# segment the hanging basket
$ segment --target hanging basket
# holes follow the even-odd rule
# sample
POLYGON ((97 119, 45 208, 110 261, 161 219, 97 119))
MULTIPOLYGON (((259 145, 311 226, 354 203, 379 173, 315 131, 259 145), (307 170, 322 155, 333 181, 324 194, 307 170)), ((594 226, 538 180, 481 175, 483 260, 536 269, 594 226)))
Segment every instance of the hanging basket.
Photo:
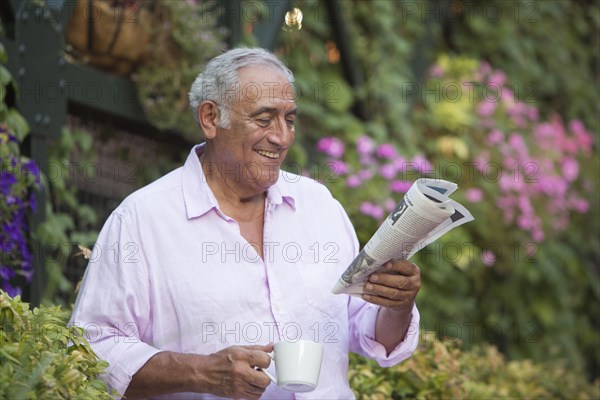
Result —
POLYGON ((150 39, 149 29, 152 17, 150 11, 140 5, 138 1, 124 0, 77 0, 76 6, 69 22, 67 30, 67 41, 72 48, 72 54, 76 59, 93 66, 122 76, 130 74, 139 63, 143 61, 150 39))

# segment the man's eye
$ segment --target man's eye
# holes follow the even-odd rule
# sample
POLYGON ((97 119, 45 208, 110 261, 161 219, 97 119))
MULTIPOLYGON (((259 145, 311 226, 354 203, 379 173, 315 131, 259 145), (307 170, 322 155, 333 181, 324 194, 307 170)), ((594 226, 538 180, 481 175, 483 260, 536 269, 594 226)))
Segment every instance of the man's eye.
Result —
POLYGON ((269 119, 258 119, 257 121, 260 125, 267 126, 270 124, 271 120, 269 119))
POLYGON ((286 121, 288 125, 288 126, 293 127, 295 123, 295 120, 286 120, 286 121))

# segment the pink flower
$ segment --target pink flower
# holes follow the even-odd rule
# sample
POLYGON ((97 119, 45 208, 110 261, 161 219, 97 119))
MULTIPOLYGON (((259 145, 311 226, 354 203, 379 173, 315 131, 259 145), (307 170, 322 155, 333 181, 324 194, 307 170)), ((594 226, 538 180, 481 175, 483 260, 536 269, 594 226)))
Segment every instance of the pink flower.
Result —
POLYGON ((374 218, 379 220, 380 219, 384 216, 384 211, 382 207, 377 205, 372 206, 371 215, 374 218))
POLYGON ((389 198, 385 200, 384 206, 386 211, 389 212, 393 211, 395 209, 396 203, 393 199, 389 198))
POLYGON ((384 158, 391 159, 393 159, 397 154, 396 149, 390 144, 383 144, 379 145, 376 152, 377 156, 384 158))
POLYGON ((423 156, 423 155, 419 154, 413 157, 412 162, 414 165, 416 169, 416 171, 428 172, 432 170, 432 166, 428 160, 423 156))
POLYGON ((537 108, 533 107, 528 107, 527 111, 527 115, 531 121, 537 121, 539 118, 539 113, 537 108))
POLYGON ((379 174, 384 178, 387 180, 390 180, 394 178, 396 174, 396 170, 392 164, 385 164, 379 168, 379 174))
POLYGON ((503 142, 504 138, 504 136, 503 132, 497 129, 494 129, 488 134, 487 139, 487 144, 491 146, 494 146, 499 144, 503 142))
POLYGON ((488 81, 490 85, 499 86, 501 86, 505 84, 506 80, 506 75, 501 71, 497 70, 493 72, 488 81))
POLYGON ((561 167, 562 171, 562 175, 567 182, 573 182, 577 178, 579 171, 579 166, 577 161, 572 158, 568 157, 563 159, 561 167))
POLYGON ((439 64, 434 64, 430 69, 429 73, 431 77, 436 78, 442 77, 445 71, 439 64))
POLYGON ((586 154, 590 151, 592 146, 593 140, 592 135, 588 132, 586 130, 583 124, 580 120, 572 120, 569 124, 569 130, 574 134, 575 138, 575 142, 577 146, 583 149, 586 154))
POLYGON ((509 138, 508 142, 511 147, 517 151, 520 155, 524 155, 527 154, 527 149, 524 141, 521 135, 517 133, 512 133, 509 138))
POLYGON ((493 266, 496 262, 496 255, 490 250, 484 250, 481 254, 481 259, 484 265, 488 267, 489 267, 493 266))
POLYGON ((468 201, 472 203, 476 203, 480 202, 483 198, 483 193, 480 189, 476 188, 470 188, 466 190, 465 195, 465 196, 468 201))
POLYGON ((343 142, 339 139, 334 137, 324 137, 319 140, 317 144, 317 150, 322 152, 334 158, 340 158, 344 154, 345 150, 345 146, 343 142))
POLYGON ((350 188, 354 188, 359 187, 362 183, 361 179, 358 176, 354 175, 350 175, 346 180, 346 185, 350 188))
POLYGON ((370 155, 372 154, 362 154, 364 155, 359 155, 359 160, 361 165, 365 166, 369 166, 375 163, 375 159, 370 155))
POLYGON ((407 165, 406 159, 401 156, 399 156, 393 160, 392 164, 397 174, 398 173, 404 173, 406 169, 406 163, 407 165))
POLYGON ((570 204, 572 209, 579 213, 586 213, 589 209, 589 204, 587 200, 579 198, 574 198, 570 200, 570 204))
POLYGON ((368 155, 372 153, 375 147, 375 144, 373 140, 369 137, 365 135, 358 137, 356 144, 357 151, 359 155, 368 155))
POLYGON ((334 174, 339 175, 343 175, 347 173, 348 172, 348 168, 345 162, 344 162, 340 160, 333 160, 328 162, 328 166, 331 172, 332 171, 334 174))
POLYGON ((484 61, 482 63, 481 61, 479 68, 479 72, 484 75, 488 75, 492 70, 490 65, 488 62, 484 61))
POLYGON ((378 205, 374 204, 370 202, 362 202, 359 207, 359 211, 364 215, 372 217, 376 219, 381 219, 384 215, 384 211, 382 207, 378 205))
POLYGON ((412 185, 412 184, 413 183, 405 181, 397 180, 390 183, 390 189, 394 192, 404 193, 408 191, 412 185))
POLYGON ((497 103, 493 101, 490 101, 486 99, 477 105, 477 112, 480 117, 488 117, 492 115, 496 109, 497 103))
POLYGON ((359 211, 364 215, 368 216, 372 216, 371 215, 373 208, 373 204, 370 202, 362 202, 359 207, 359 211))
POLYGON ((543 241, 545 236, 543 230, 539 229, 535 229, 533 233, 532 234, 532 239, 537 242, 539 242, 543 241))
POLYGON ((371 179, 374 175, 374 173, 372 170, 368 169, 363 169, 365 170, 361 170, 358 174, 358 177, 362 180, 367 180, 371 179))

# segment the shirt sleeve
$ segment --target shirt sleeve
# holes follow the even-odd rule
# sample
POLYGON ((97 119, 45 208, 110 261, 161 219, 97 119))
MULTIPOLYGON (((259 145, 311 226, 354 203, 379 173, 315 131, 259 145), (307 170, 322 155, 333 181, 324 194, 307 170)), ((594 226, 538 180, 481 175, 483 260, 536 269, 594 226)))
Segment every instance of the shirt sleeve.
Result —
POLYGON ((106 361, 110 364, 102 378, 110 388, 124 394, 134 374, 154 355, 160 351, 147 343, 150 329, 150 312, 149 285, 147 267, 139 239, 132 233, 133 229, 128 219, 126 210, 114 211, 104 226, 94 247, 69 324, 84 328, 85 337, 98 357, 106 361))
POLYGON ((382 367, 388 367, 393 366, 401 362, 410 357, 417 347, 419 338, 419 325, 420 317, 416 305, 413 307, 411 321, 404 339, 388 354, 384 346, 375 340, 375 328, 378 313, 381 307, 364 301, 355 297, 351 297, 349 302, 350 334, 350 350, 369 358, 373 359, 382 367))
MULTIPOLYGON (((381 367, 388 367, 396 365, 411 356, 417 347, 419 338, 419 330, 420 316, 417 307, 413 305, 411 321, 404 339, 388 355, 384 346, 375 340, 375 332, 377 316, 381 307, 367 302, 358 297, 348 296, 349 340, 350 351, 354 352, 375 360, 381 367)), ((354 257, 359 253, 359 243, 354 229, 343 207, 338 203, 342 215, 345 222, 345 229, 350 243, 352 243, 354 257)))

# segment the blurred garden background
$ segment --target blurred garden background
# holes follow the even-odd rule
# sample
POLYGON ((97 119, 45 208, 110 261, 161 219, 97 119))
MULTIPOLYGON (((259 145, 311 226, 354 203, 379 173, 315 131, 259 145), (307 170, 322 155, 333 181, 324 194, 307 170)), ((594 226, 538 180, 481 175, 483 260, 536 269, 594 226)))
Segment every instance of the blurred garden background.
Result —
POLYGON ((580 0, 519 1, 259 0, 10 0, 0 3, 0 86, 3 102, 0 110, 1 282, 1 393, 4 398, 26 398, 30 395, 81 398, 102 398, 102 383, 91 378, 101 369, 78 330, 65 325, 88 254, 105 219, 126 195, 182 164, 192 144, 203 140, 186 103, 189 86, 209 58, 238 45, 269 47, 293 70, 299 111, 295 146, 288 156, 286 169, 322 181, 345 206, 363 246, 416 178, 431 177, 455 181, 460 188, 453 197, 471 210, 476 220, 457 229, 412 258, 421 268, 423 284, 418 299, 422 328, 421 350, 401 366, 385 370, 359 357, 353 358, 349 380, 359 398, 600 398, 600 189, 599 132, 600 10, 597 2, 580 0), (41 308, 31 313, 21 299, 41 308))

